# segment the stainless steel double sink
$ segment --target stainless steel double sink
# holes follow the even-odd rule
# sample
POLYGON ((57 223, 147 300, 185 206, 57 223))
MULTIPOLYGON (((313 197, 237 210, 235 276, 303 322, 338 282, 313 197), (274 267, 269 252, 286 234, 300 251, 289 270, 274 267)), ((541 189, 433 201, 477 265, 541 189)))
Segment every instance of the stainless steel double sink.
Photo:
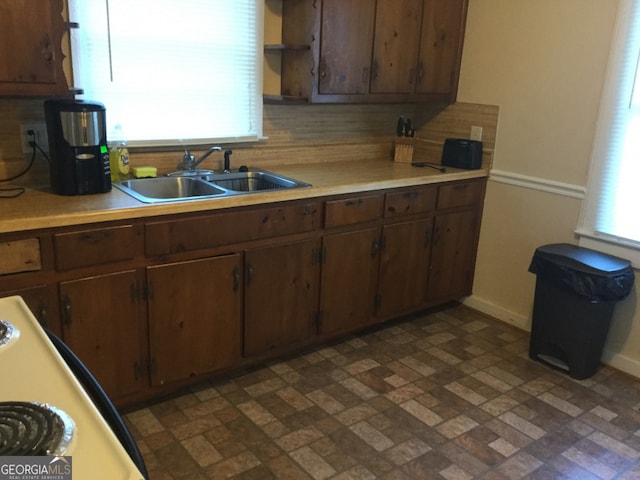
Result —
POLYGON ((142 202, 149 203, 169 202, 204 199, 285 189, 301 188, 310 186, 309 184, 274 173, 259 170, 253 171, 197 175, 183 175, 125 180, 114 184, 115 187, 142 202))

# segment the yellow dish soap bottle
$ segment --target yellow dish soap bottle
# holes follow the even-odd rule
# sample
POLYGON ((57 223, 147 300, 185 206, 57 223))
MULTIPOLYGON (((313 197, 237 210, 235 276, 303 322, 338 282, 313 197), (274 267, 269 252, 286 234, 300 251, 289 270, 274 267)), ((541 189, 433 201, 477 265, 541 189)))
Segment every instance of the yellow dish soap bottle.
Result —
POLYGON ((117 140, 111 143, 109 155, 111 176, 112 182, 119 182, 128 178, 129 178, 130 169, 129 162, 129 154, 125 138, 122 132, 122 128, 119 123, 115 128, 114 136, 117 140))

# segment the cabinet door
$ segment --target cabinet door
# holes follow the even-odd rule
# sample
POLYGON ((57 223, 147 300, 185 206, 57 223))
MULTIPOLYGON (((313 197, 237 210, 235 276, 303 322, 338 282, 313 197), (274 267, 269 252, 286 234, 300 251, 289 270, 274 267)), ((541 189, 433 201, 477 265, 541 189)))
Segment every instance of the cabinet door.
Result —
POLYGON ((369 92, 371 56, 372 49, 375 8, 375 3, 370 0, 323 0, 320 41, 318 90, 320 94, 365 94, 369 92))
POLYGON ((423 0, 378 0, 376 17, 372 69, 371 93, 413 93, 415 89, 416 71, 417 67, 422 16, 423 0))
POLYGON ((41 325, 49 329, 58 336, 62 336, 58 320, 50 317, 49 290, 45 285, 30 287, 7 291, 3 291, 0 295, 3 297, 17 295, 21 296, 24 301, 27 305, 32 313, 41 325))
POLYGON ((377 285, 379 258, 379 228, 372 228, 357 231, 328 235, 323 238, 324 261, 322 267, 320 308, 321 316, 320 333, 339 333, 372 323, 374 316, 374 305, 377 285))
POLYGON ((383 247, 381 257, 380 275, 378 291, 379 301, 377 316, 385 318, 410 312, 419 308, 425 304, 431 244, 433 217, 420 220, 385 226, 383 230, 383 247))
POLYGON ((60 42, 62 37, 63 21, 61 14, 64 2, 57 0, 35 1, 29 0, 0 1, 0 95, 47 95, 66 94, 68 89, 62 68, 62 54, 60 42))
POLYGON ((428 289, 428 298, 430 302, 438 302, 456 299, 471 294, 474 273, 478 235, 478 214, 476 209, 436 216, 435 222, 432 251, 432 258, 428 289))
POLYGON ((246 252, 245 259, 246 288, 245 295, 244 356, 250 356, 265 353, 273 349, 309 339, 316 333, 319 283, 319 240, 311 239, 279 245, 253 249, 246 252))
POLYGON ((466 16, 466 0, 425 0, 422 25, 422 33, 416 93, 453 93, 457 88, 457 83, 461 46, 464 27, 463 22, 466 16))
POLYGON ((147 279, 150 290, 149 307, 149 322, 150 356, 152 363, 151 384, 160 385, 221 369, 233 365, 240 357, 242 296, 241 283, 241 254, 230 255, 151 267, 147 268, 147 279))
POLYGON ((140 303, 136 292, 137 278, 135 270, 116 273, 64 282, 59 285, 63 328, 63 340, 88 368, 94 375, 110 397, 116 401, 120 398, 138 391, 143 385, 140 369, 142 357, 142 345, 143 331, 141 327, 140 303))

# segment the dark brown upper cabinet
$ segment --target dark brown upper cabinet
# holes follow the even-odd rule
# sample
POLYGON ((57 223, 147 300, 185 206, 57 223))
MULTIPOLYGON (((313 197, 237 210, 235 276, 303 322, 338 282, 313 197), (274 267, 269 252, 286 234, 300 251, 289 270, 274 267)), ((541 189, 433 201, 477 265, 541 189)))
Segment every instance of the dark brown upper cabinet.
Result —
MULTIPOLYGON (((281 96, 265 96, 265 100, 285 100, 315 103, 382 103, 427 102, 452 103, 456 96, 468 0, 283 0, 283 43, 276 47, 281 50, 281 96)), ((273 50, 276 46, 270 45, 265 48, 273 50)))
POLYGON ((63 57, 61 43, 64 30, 64 20, 62 16, 63 0, 44 0, 35 2, 31 0, 15 0, 10 2, 4 1, 0 2, 0 96, 55 96, 68 94, 69 90, 62 66, 63 57))

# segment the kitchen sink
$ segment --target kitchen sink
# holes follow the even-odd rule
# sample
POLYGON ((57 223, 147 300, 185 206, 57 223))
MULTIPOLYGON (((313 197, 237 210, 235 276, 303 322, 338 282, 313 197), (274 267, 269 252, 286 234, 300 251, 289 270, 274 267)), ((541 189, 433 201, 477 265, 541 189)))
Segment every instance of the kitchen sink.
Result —
POLYGON ((126 180, 114 184, 115 187, 135 198, 146 203, 191 200, 216 197, 227 195, 226 191, 209 182, 198 178, 183 176, 169 177, 146 178, 126 180))
POLYGON ((288 189, 306 187, 311 186, 306 183, 266 171, 245 171, 228 173, 196 175, 175 175, 162 177, 125 180, 114 184, 115 187, 142 202, 153 203, 203 199, 283 189, 288 189))
POLYGON ((310 186, 309 184, 266 171, 248 171, 244 172, 226 173, 204 175, 202 178, 226 190, 234 192, 242 192, 246 193, 263 191, 268 190, 297 188, 310 186))

